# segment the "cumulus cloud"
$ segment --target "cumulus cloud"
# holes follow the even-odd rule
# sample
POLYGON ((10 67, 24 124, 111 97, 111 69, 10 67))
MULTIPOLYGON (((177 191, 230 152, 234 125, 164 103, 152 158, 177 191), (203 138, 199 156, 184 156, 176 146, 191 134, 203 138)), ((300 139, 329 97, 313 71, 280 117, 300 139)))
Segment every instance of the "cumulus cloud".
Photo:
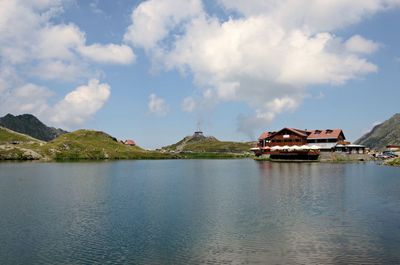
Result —
POLYGON ((48 104, 48 100, 53 94, 50 90, 44 87, 36 85, 31 83, 28 83, 21 86, 17 87, 12 90, 8 90, 5 94, 4 91, 0 97, 1 106, 0 109, 1 114, 10 113, 31 113, 42 114, 46 112, 49 108, 48 104))
POLYGON ((149 97, 148 108, 150 113, 153 114, 160 116, 164 116, 168 114, 169 110, 169 107, 163 98, 158 97, 156 94, 152 93, 149 97))
POLYGON ((63 99, 54 106, 50 118, 51 121, 56 124, 72 126, 81 124, 91 117, 100 109, 101 109, 108 99, 110 95, 110 86, 104 83, 100 83, 98 79, 91 79, 87 85, 83 85, 78 87, 74 90, 66 95, 63 99))
POLYGON ((92 79, 85 85, 79 86, 70 92, 61 100, 53 105, 49 103, 54 93, 48 88, 30 83, 25 84, 0 95, 0 114, 12 113, 16 114, 31 113, 38 116, 46 122, 53 125, 60 126, 64 128, 71 128, 80 125, 92 117, 107 101, 110 95, 110 86, 104 83, 100 83, 98 79, 92 79))
POLYGON ((373 41, 369 40, 366 39, 359 35, 355 35, 348 39, 345 44, 346 48, 349 52, 370 54, 374 52, 379 49, 379 44, 373 41))
MULTIPOLYGON (((280 113, 296 109, 307 94, 307 87, 314 85, 341 85, 352 79, 376 72, 379 68, 366 57, 380 48, 378 44, 359 35, 344 39, 336 35, 336 31, 346 26, 359 22, 366 17, 380 11, 399 6, 400 0, 333 1, 317 0, 282 0, 219 0, 220 5, 226 10, 227 14, 238 14, 225 20, 206 13, 200 0, 181 1, 185 8, 170 8, 166 6, 168 1, 150 0, 141 3, 132 13, 132 23, 125 35, 125 40, 130 44, 144 48, 158 64, 164 65, 167 70, 178 70, 184 73, 192 73, 195 83, 204 91, 203 95, 214 95, 207 98, 213 102, 234 101, 245 101, 254 111, 254 116, 239 116, 239 128, 262 127, 280 113)), ((190 109, 191 100, 187 100, 183 110, 190 109)))
POLYGON ((54 89, 34 84, 29 80, 36 79, 69 82, 82 82, 98 76, 98 71, 94 63, 111 64, 129 64, 135 61, 135 55, 128 45, 108 43, 104 44, 99 43, 87 44, 86 35, 77 25, 70 23, 57 23, 55 18, 63 12, 64 4, 69 1, 53 0, 9 0, 0 2, 0 112, 12 112, 16 113, 29 112, 38 115, 45 120, 64 126, 72 126, 80 124, 89 118, 104 105, 111 93, 108 84, 102 84, 96 79, 92 79, 87 85, 79 87, 67 95, 61 102, 49 107, 50 98, 54 93, 54 89))
POLYGON ((135 57, 131 48, 125 45, 111 44, 101 44, 97 43, 89 45, 86 42, 86 35, 76 25, 71 23, 65 24, 61 23, 57 24, 52 23, 52 18, 58 13, 54 10, 62 10, 62 3, 59 1, 45 1, 34 0, 30 1, 12 0, 7 1, 2 1, 0 5, 0 55, 3 60, 14 65, 23 64, 44 60, 67 61, 65 65, 76 64, 86 58, 92 61, 96 62, 118 64, 128 64, 133 62, 135 57))
POLYGON ((44 80, 72 81, 73 81, 79 76, 90 76, 94 74, 87 68, 87 64, 82 62, 76 63, 71 62, 62 60, 43 60, 35 64, 28 68, 28 70, 30 75, 37 76, 44 80))
POLYGON ((179 26, 184 22, 189 20, 193 17, 203 14, 202 2, 198 0, 165 0, 161 1, 157 0, 150 0, 142 3, 132 11, 131 17, 132 23, 127 30, 124 37, 125 41, 139 47, 141 47, 147 50, 154 49, 160 41, 164 39, 170 32, 172 30, 179 26))
POLYGON ((120 45, 110 44, 106 45, 95 44, 88 46, 81 46, 78 51, 84 56, 96 62, 102 63, 121 64, 129 64, 133 62, 135 58, 135 56, 131 48, 125 45, 120 45))
POLYGON ((363 19, 380 11, 400 6, 400 0, 354 0, 350 1, 344 0, 255 0, 217 0, 223 7, 229 10, 233 10, 246 17, 253 16, 266 16, 284 27, 289 29, 304 28, 310 30, 314 33, 319 32, 336 30, 352 24, 358 23, 363 19))

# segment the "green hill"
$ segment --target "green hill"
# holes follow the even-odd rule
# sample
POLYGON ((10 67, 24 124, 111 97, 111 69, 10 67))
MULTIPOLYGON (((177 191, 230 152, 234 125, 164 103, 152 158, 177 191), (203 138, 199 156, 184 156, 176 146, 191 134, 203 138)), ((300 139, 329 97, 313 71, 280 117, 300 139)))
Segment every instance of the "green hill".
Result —
POLYGON ((26 114, 15 116, 11 114, 8 114, 0 119, 0 126, 7 128, 16 132, 22 133, 41 140, 45 141, 49 141, 54 139, 60 135, 66 133, 66 131, 47 126, 34 116, 30 114, 26 114))
POLYGON ((390 145, 400 145, 400 113, 398 113, 391 117, 391 118, 380 124, 375 126, 371 131, 364 135, 355 142, 357 144, 361 144, 373 149, 381 150, 385 148, 385 146, 390 145))
POLYGON ((52 141, 49 142, 41 148, 43 154, 51 158, 58 160, 73 160, 88 159, 92 160, 109 159, 153 159, 170 158, 169 154, 163 154, 156 152, 147 151, 139 147, 124 145, 111 136, 103 132, 88 130, 78 130, 73 132, 62 135, 52 141))
POLYGON ((227 154, 235 155, 239 155, 248 154, 250 149, 253 145, 253 143, 245 142, 241 142, 221 141, 212 136, 208 137, 201 135, 193 134, 195 135, 185 137, 181 140, 175 144, 164 147, 161 149, 169 152, 182 153, 210 154, 214 154, 229 155, 227 154))
POLYGON ((35 150, 40 146, 44 144, 44 142, 33 138, 27 135, 21 134, 8 129, 0 126, 0 160, 30 160, 43 159, 42 155, 35 150))
POLYGON ((40 142, 39 140, 24 134, 18 133, 6 128, 0 126, 0 144, 10 144, 25 143, 36 142, 40 142))

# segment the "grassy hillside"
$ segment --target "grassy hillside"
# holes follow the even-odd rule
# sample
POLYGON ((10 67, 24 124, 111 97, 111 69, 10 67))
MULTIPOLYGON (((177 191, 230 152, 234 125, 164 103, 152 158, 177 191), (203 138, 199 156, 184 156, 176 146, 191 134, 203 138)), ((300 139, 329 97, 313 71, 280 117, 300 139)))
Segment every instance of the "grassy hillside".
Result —
POLYGON ((236 142, 224 141, 220 141, 214 137, 196 136, 189 136, 176 143, 172 145, 161 148, 164 150, 175 152, 194 153, 226 153, 240 154, 247 153, 253 144, 251 143, 236 142))
POLYGON ((88 159, 92 160, 109 159, 153 159, 172 158, 168 155, 144 150, 136 146, 128 146, 118 142, 116 139, 103 132, 87 130, 79 130, 74 132, 65 134, 62 135, 42 147, 42 153, 51 158, 58 160, 73 160, 88 159))
POLYGON ((227 153, 236 153, 249 152, 249 150, 252 146, 252 144, 250 143, 231 142, 227 141, 209 140, 205 140, 205 141, 190 143, 186 145, 183 149, 183 151, 200 152, 204 152, 227 153))
POLYGON ((253 145, 250 143, 241 143, 220 141, 212 137, 187 137, 178 143, 164 148, 163 152, 153 151, 148 151, 136 146, 129 146, 121 143, 111 136, 103 132, 88 130, 79 130, 70 133, 64 134, 49 142, 44 142, 22 134, 0 127, 0 160, 31 160, 35 159, 54 160, 92 160, 115 159, 168 159, 181 158, 185 159, 202 158, 240 158, 248 156, 249 149, 253 145))
POLYGON ((0 127, 0 160, 30 160, 41 159, 42 157, 36 150, 39 146, 45 143, 26 135, 18 133, 2 127, 0 127))
POLYGON ((40 142, 40 141, 27 135, 21 134, 0 126, 0 144, 10 144, 14 142, 24 143, 35 142, 40 142))
POLYGON ((394 115, 388 120, 376 126, 368 133, 364 135, 354 143, 364 145, 370 148, 379 150, 383 149, 388 145, 400 145, 400 113, 394 115))

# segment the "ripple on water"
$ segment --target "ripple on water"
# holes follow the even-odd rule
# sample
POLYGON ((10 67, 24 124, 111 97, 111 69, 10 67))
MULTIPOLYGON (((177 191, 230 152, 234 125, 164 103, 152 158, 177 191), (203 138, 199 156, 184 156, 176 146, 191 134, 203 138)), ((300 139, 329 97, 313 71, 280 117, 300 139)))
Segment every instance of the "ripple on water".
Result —
POLYGON ((378 167, 372 164, 294 164, 256 163, 250 160, 228 160, 214 161, 201 160, 197 161, 136 161, 101 163, 41 164, 2 164, 0 172, 0 264, 400 264, 400 210, 400 180, 397 169, 378 167))

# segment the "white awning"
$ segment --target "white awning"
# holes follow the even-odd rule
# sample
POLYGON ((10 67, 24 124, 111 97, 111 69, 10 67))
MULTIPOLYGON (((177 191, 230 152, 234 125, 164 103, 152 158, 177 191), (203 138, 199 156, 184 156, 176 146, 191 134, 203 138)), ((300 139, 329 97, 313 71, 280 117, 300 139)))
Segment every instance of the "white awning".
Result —
POLYGON ((273 146, 271 149, 271 151, 283 150, 284 149, 280 146, 273 146))
POLYGON ((296 145, 292 145, 294 146, 290 146, 289 150, 301 150, 301 147, 300 147, 296 145))

